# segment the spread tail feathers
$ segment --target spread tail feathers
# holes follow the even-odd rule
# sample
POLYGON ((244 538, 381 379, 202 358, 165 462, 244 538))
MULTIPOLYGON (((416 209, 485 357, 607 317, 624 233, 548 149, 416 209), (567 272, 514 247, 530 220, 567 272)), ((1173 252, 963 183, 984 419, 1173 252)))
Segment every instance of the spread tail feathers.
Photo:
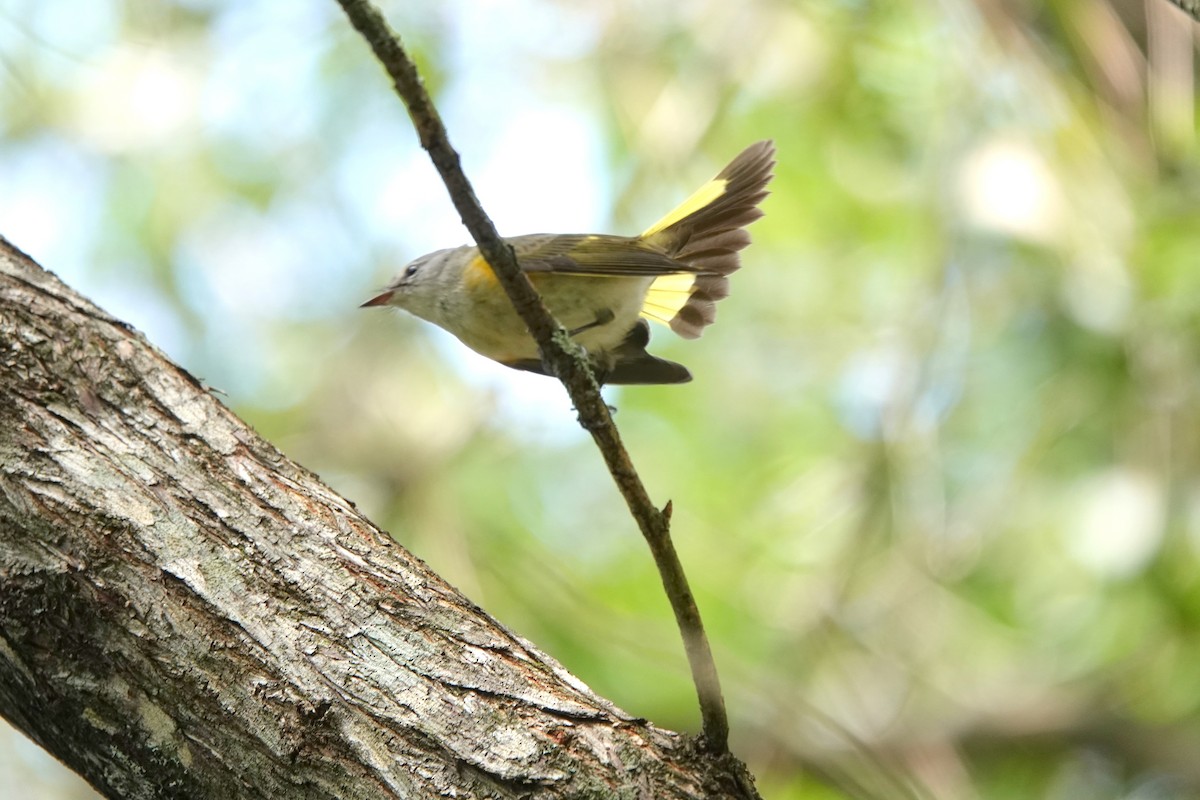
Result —
POLYGON ((767 194, 766 187, 773 175, 775 145, 770 141, 762 141, 748 147, 714 178, 642 234, 641 238, 663 249, 670 257, 691 267, 698 272, 667 275, 655 280, 648 293, 641 315, 669 325, 680 337, 695 338, 715 319, 715 303, 729 294, 728 275, 740 268, 738 253, 751 242, 744 227, 764 215, 757 206, 767 194))

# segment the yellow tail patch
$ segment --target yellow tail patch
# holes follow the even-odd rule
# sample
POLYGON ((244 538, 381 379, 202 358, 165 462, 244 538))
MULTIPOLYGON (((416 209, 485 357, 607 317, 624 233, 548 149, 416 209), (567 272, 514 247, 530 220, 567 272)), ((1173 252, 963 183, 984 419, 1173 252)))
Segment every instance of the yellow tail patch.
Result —
POLYGON ((710 181, 702 186, 678 206, 642 233, 640 237, 645 238, 661 231, 673 224, 708 205, 720 197, 725 191, 728 184, 727 179, 719 178, 710 181))
POLYGON ((641 317, 669 326, 671 321, 689 300, 697 276, 691 273, 673 273, 657 277, 648 290, 640 313, 641 317))

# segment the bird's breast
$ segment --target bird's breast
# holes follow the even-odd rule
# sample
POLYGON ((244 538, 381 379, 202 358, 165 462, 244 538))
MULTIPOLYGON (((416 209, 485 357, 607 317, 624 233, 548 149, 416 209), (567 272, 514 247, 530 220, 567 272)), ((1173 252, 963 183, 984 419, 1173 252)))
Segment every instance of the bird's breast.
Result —
MULTIPOLYGON (((593 354, 616 347, 636 322, 651 278, 585 276, 532 273, 530 278, 552 315, 568 330, 580 330, 574 339, 593 354)), ((439 324, 457 336, 465 344, 485 356, 502 362, 538 357, 537 346, 513 308, 510 300, 484 261, 491 285, 469 265, 463 277, 463 304, 450 304, 439 324)))

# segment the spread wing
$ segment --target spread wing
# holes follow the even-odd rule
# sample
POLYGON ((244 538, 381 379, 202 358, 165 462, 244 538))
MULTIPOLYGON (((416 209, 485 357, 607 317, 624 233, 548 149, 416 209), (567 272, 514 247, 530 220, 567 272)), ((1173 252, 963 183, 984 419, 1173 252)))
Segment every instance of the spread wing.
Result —
POLYGON ((700 270, 672 258, 659 248, 639 238, 604 235, 574 235, 530 234, 509 239, 523 269, 528 273, 550 272, 583 276, 610 277, 653 277, 683 273, 697 274, 700 270))
MULTIPOLYGON (((522 268, 529 273, 546 273, 598 277, 652 277, 656 279, 646 293, 641 311, 641 316, 677 329, 679 324, 673 324, 681 308, 691 300, 696 282, 704 279, 705 271, 672 258, 656 246, 643 239, 606 235, 571 235, 531 234, 510 239, 522 268)), ((686 328, 682 334, 692 339, 696 335, 686 328)), ((711 321, 711 309, 705 322, 711 321)))

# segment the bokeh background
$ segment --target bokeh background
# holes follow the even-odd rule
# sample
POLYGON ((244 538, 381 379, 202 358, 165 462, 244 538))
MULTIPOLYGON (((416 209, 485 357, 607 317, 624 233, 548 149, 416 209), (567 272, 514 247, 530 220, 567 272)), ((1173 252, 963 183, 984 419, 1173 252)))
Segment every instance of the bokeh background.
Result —
MULTIPOLYGON (((735 745, 770 798, 1188 798, 1200 796, 1200 191, 1195 80, 1198 25, 1164 0, 755 0, 432 2, 383 5, 419 60, 482 201, 503 232, 640 231, 751 142, 772 137, 780 150, 776 181, 718 324, 693 343, 656 330, 653 350, 693 368, 692 385, 610 391, 622 432, 655 498, 675 501, 675 535, 713 639, 732 717, 735 745)), ((411 257, 468 239, 382 72, 332 0, 5 0, 0 6, 0 231, 72 285, 146 334, 292 457, 316 471, 465 593, 628 711, 675 730, 697 730, 698 716, 679 640, 648 554, 559 385, 493 365, 416 319, 355 307, 411 257)), ((0 796, 14 800, 95 796, 17 732, 0 732, 0 796)))

